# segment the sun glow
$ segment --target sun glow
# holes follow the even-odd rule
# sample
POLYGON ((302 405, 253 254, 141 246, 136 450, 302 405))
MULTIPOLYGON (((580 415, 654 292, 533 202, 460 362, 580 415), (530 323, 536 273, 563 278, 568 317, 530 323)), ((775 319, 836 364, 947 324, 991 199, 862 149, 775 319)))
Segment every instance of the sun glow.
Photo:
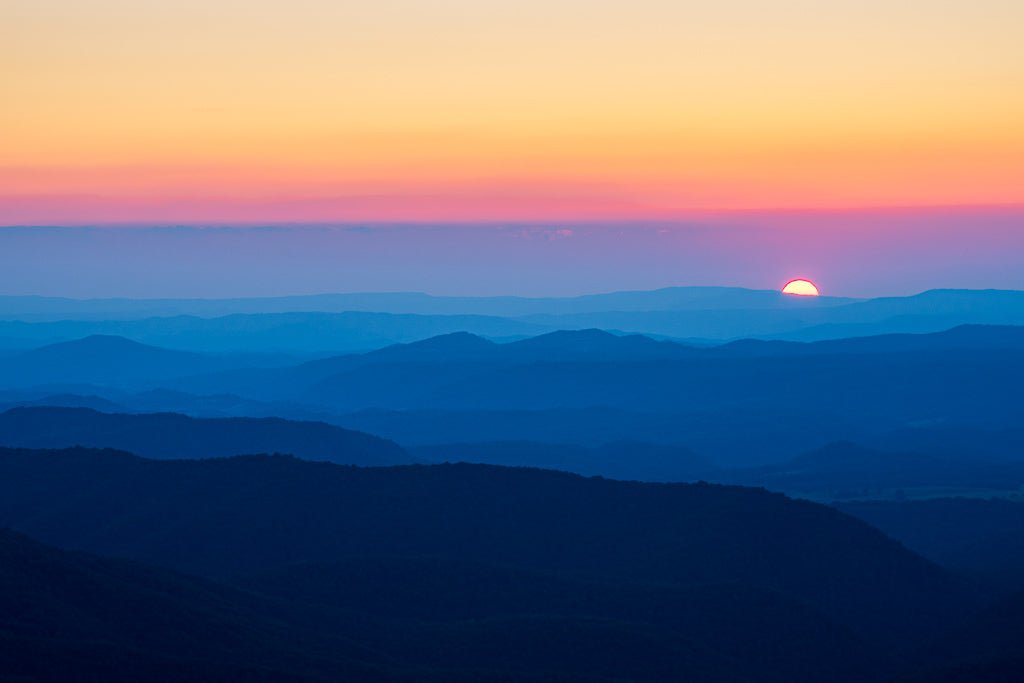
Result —
POLYGON ((782 293, 800 296, 819 296, 820 292, 816 285, 810 281, 805 279, 795 279, 790 281, 782 288, 782 293))
POLYGON ((1024 3, 1007 0, 945 0, 931 3, 884 0, 763 0, 596 2, 584 0, 339 2, 335 0, 179 0, 168 2, 1 0, 0 74, 0 224, 381 222, 603 220, 692 220, 706 212, 1020 205, 1024 200, 1024 88, 1019 87, 1024 69, 1024 3))

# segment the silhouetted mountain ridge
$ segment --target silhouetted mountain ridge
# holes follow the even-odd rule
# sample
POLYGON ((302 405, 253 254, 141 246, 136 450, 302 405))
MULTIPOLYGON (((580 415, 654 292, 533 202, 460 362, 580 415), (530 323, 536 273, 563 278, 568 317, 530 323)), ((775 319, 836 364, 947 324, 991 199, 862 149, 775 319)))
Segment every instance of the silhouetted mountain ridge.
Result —
POLYGON ((53 448, 84 446, 128 450, 148 458, 165 459, 181 459, 221 457, 270 451, 289 454, 306 459, 358 465, 386 465, 408 463, 412 460, 397 444, 371 435, 322 423, 291 421, 278 418, 241 418, 197 419, 174 413, 108 414, 85 408, 40 407, 36 408, 16 408, 0 414, 0 445, 33 448, 53 448))
POLYGON ((357 468, 306 462, 282 456, 152 462, 117 452, 84 450, 34 451, 4 449, 0 451, 0 522, 49 542, 213 576, 250 573, 301 561, 319 563, 367 555, 423 556, 458 559, 573 576, 682 585, 735 582, 782 591, 872 638, 916 639, 947 622, 969 599, 964 587, 936 567, 866 525, 829 508, 754 489, 706 485, 628 483, 531 469, 457 465, 357 468), (42 515, 37 501, 49 501, 42 515))
POLYGON ((237 298, 231 299, 77 299, 31 296, 0 296, 0 316, 14 320, 130 319, 187 315, 206 317, 226 316, 233 314, 260 314, 302 312, 378 312, 395 314, 519 316, 544 313, 598 312, 612 310, 668 310, 829 306, 853 302, 858 300, 824 296, 811 300, 785 296, 776 290, 757 290, 734 287, 690 286, 593 294, 571 297, 534 297, 494 296, 474 297, 440 296, 417 292, 377 292, 324 294, 300 296, 237 298))
POLYGON ((624 292, 564 299, 446 298, 419 294, 333 295, 276 299, 145 301, 120 300, 106 307, 87 301, 0 297, 0 334, 13 349, 98 334, 117 335, 156 345, 207 352, 240 352, 331 353, 361 351, 464 330, 491 338, 530 336, 561 329, 601 329, 680 339, 730 340, 748 337, 805 341, 877 334, 934 332, 965 324, 1024 325, 1024 293, 993 290, 934 290, 911 296, 861 300, 785 296, 776 291, 727 288, 670 288, 648 292, 624 292))
POLYGON ((184 376, 258 364, 252 356, 218 356, 171 350, 140 343, 123 337, 107 335, 93 335, 70 341, 58 343, 34 349, 0 360, 0 376, 7 387, 55 384, 67 385, 93 383, 107 386, 136 385, 184 376))
POLYGON ((682 676, 699 683, 786 683, 796 678, 821 676, 850 683, 884 671, 889 661, 850 633, 794 601, 768 591, 733 585, 676 588, 664 586, 585 582, 485 565, 413 558, 364 558, 328 565, 300 566, 243 581, 243 590, 134 563, 60 551, 0 529, 0 666, 5 680, 200 681, 459 681, 599 683, 614 671, 618 681, 670 681, 682 676))
POLYGON ((241 591, 164 570, 47 547, 8 530, 0 529, 0 669, 3 680, 22 681, 215 681, 325 681, 338 676, 357 681, 384 680, 385 676, 358 661, 359 648, 336 638, 322 638, 309 629, 287 631, 279 621, 280 610, 241 591), (304 641, 317 643, 310 648, 304 641))
POLYGON ((887 334, 807 342, 773 341, 750 339, 731 342, 714 348, 711 355, 726 354, 779 355, 865 353, 883 353, 956 350, 1017 349, 1024 347, 1024 326, 996 325, 960 325, 950 329, 937 332, 913 334, 887 334))
POLYGON ((495 442, 472 442, 423 446, 411 450, 413 454, 425 462, 465 462, 505 466, 532 467, 565 471, 588 476, 596 475, 623 480, 639 480, 651 482, 670 482, 695 481, 699 479, 718 480, 719 469, 707 461, 684 448, 639 442, 613 442, 591 447, 566 444, 519 441, 499 441, 495 442))
POLYGON ((903 543, 909 548, 952 570, 979 578, 1005 591, 1024 591, 1024 536, 1019 532, 1024 526, 1024 502, 1020 499, 991 499, 956 497, 925 500, 873 500, 836 502, 836 507, 863 520, 903 543))

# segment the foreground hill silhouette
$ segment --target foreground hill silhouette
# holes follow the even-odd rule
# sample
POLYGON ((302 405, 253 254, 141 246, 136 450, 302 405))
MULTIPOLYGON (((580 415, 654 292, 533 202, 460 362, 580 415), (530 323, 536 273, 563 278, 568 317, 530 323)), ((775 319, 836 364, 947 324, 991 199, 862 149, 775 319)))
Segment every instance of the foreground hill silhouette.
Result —
POLYGON ((180 461, 149 461, 120 452, 84 450, 40 451, 0 449, 0 523, 58 545, 129 558, 213 577, 255 573, 299 562, 326 563, 353 556, 421 556, 475 561, 572 576, 679 585, 731 582, 782 592, 875 640, 910 641, 925 637, 958 613, 969 597, 961 582, 868 526, 833 509, 754 489, 710 485, 646 484, 593 479, 548 471, 466 465, 416 466, 365 469, 306 462, 282 456, 180 461))
POLYGON ((358 649, 340 639, 319 638, 308 629, 290 632, 275 619, 280 610, 238 590, 154 568, 50 548, 7 530, 0 529, 0 677, 5 681, 218 681, 320 681, 329 679, 302 671, 309 668, 347 680, 384 680, 382 673, 372 674, 358 661, 358 649), (309 663, 297 668, 295 662, 304 659, 309 663))
POLYGON ((292 454, 305 459, 355 465, 386 465, 408 463, 412 460, 397 444, 371 435, 318 422, 289 421, 277 418, 241 418, 199 419, 171 413, 137 414, 109 414, 85 408, 36 407, 12 409, 0 414, 0 445, 34 448, 57 448, 73 446, 87 446, 128 450, 148 458, 160 459, 221 457, 262 452, 278 452, 292 454))
POLYGON ((900 683, 1013 683, 1024 680, 1024 593, 1017 593, 988 606, 943 637, 923 648, 914 659, 922 671, 899 679, 900 683))
POLYGON ((306 681, 607 681, 610 674, 620 681, 746 681, 783 682, 811 676, 850 682, 873 678, 893 664, 850 633, 803 606, 774 592, 728 585, 687 587, 584 581, 472 563, 422 559, 366 558, 325 565, 300 565, 228 586, 135 563, 58 550, 0 529, 0 664, 5 680, 306 681))
POLYGON ((350 558, 339 562, 297 565, 260 574, 238 583, 248 589, 300 604, 333 606, 351 612, 420 623, 444 623, 447 636, 463 646, 420 652, 429 660, 441 663, 540 671, 569 657, 576 672, 609 677, 693 678, 720 680, 741 676, 764 680, 821 676, 855 681, 892 665, 886 656, 803 605, 772 591, 735 584, 680 586, 578 579, 458 560, 427 558, 350 558), (675 652, 662 651, 661 642, 675 652))

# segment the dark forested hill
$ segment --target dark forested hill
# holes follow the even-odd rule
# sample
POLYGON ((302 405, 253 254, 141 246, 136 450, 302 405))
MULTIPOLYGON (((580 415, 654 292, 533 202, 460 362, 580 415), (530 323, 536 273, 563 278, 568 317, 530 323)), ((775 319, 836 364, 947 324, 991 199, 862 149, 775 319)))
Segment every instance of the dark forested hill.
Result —
POLYGON ((308 682, 333 680, 376 681, 385 677, 359 660, 369 658, 360 648, 342 638, 319 637, 309 629, 286 629, 281 623, 281 609, 244 592, 159 569, 47 547, 8 530, 0 529, 0 679, 7 681, 58 682, 69 681, 223 681, 308 682))
POLYGON ((362 558, 324 565, 297 565, 238 581, 236 588, 130 562, 56 550, 9 531, 0 530, 0 680, 48 682, 83 681, 375 681, 458 681, 598 683, 604 681, 674 681, 681 677, 699 683, 782 683, 811 677, 850 683, 878 678, 893 662, 853 634, 797 602, 771 591, 736 585, 682 587, 587 581, 472 563, 430 559, 362 558))
POLYGON ((1016 500, 957 498, 940 498, 931 500, 909 501, 877 500, 837 503, 838 508, 866 521, 912 549, 954 570, 981 577, 1008 590, 1024 590, 1024 501, 1016 500))
POLYGON ((514 466, 539 467, 627 480, 656 481, 706 481, 761 487, 815 500, 934 497, 941 492, 983 492, 1013 497, 1024 484, 1024 462, 985 457, 981 455, 941 453, 937 455, 881 451, 846 442, 834 443, 776 464, 749 468, 720 468, 684 448, 639 442, 621 441, 592 446, 524 441, 496 441, 446 444, 414 447, 410 450, 423 462, 466 462, 514 466))
POLYGON ((833 680, 860 680, 886 666, 885 656, 807 607, 773 591, 737 584, 709 584, 682 586, 577 579, 452 559, 375 557, 353 558, 326 564, 300 564, 260 574, 238 582, 247 589, 299 604, 329 606, 349 612, 417 623, 435 623, 442 627, 415 648, 422 658, 485 668, 501 662, 502 667, 539 670, 574 660, 577 671, 634 678, 640 670, 645 677, 727 680, 738 675, 755 680, 791 681, 796 678, 821 677, 833 680), (658 641, 671 645, 672 652, 661 651, 658 641))
POLYGON ((264 452, 286 453, 305 459, 357 465, 391 465, 411 462, 410 457, 395 443, 366 434, 318 422, 291 421, 275 418, 242 418, 198 419, 171 413, 136 414, 110 414, 82 408, 37 407, 33 408, 15 408, 0 414, 0 445, 33 448, 58 448, 76 446, 125 449, 148 458, 169 459, 221 457, 264 452))
POLYGON ((917 639, 938 628, 962 607, 967 597, 959 582, 868 526, 833 509, 754 489, 705 485, 628 483, 538 470, 466 465, 416 466, 359 469, 273 456, 184 461, 151 461, 112 451, 34 451, 0 450, 0 522, 55 544, 132 558, 210 576, 251 573, 297 562, 328 562, 352 556, 382 555, 454 558, 578 576, 681 585, 732 582, 778 590, 873 638, 917 639))
POLYGON ((614 442, 592 447, 524 441, 445 444, 412 449, 413 454, 423 462, 466 462, 510 466, 525 466, 566 471, 590 476, 599 475, 615 479, 670 482, 693 481, 700 479, 718 481, 719 470, 702 458, 683 448, 636 442, 614 442))
POLYGON ((924 671, 900 679, 900 683, 1015 683, 1024 679, 1024 593, 1019 593, 1002 599, 980 611, 965 623, 923 649, 917 659, 924 671))

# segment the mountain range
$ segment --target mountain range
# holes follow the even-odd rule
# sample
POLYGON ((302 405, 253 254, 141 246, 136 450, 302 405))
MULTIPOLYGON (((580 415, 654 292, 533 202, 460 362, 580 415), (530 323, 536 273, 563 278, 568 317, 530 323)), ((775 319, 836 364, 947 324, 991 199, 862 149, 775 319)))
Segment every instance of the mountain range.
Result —
POLYGON ((16 529, 0 533, 0 667, 14 680, 296 681, 560 681, 582 683, 688 680, 711 683, 829 680, 841 682, 1011 680, 1022 672, 1020 596, 991 601, 971 585, 840 511, 759 490, 732 486, 628 483, 530 469, 467 465, 355 468, 275 456, 152 461, 114 450, 0 450, 0 524, 16 529))
POLYGON ((930 333, 965 324, 1024 325, 1024 292, 993 290, 932 290, 911 296, 859 300, 825 297, 792 297, 775 291, 692 287, 550 299, 434 297, 423 294, 338 294, 270 299, 195 300, 79 300, 32 297, 0 297, 0 348, 21 349, 98 334, 124 336, 138 342, 189 351, 306 354, 323 354, 362 351, 458 331, 499 339, 535 336, 549 331, 595 328, 619 332, 669 338, 703 344, 743 338, 785 339, 803 341, 897 333, 930 333))
POLYGON ((542 680, 599 683, 612 671, 621 682, 671 680, 679 674, 697 682, 784 681, 804 675, 825 675, 835 681, 857 681, 883 670, 889 661, 846 630, 794 601, 771 591, 725 586, 683 587, 573 580, 536 572, 445 560, 377 558, 320 565, 298 565, 226 584, 187 576, 155 567, 48 547, 13 532, 0 530, 0 662, 6 680, 284 681, 310 683, 317 681, 499 681, 516 683, 542 680), (768 643, 756 637, 759 629, 770 628, 775 637, 768 643))
POLYGON ((80 407, 32 406, 14 408, 0 414, 0 446, 27 448, 62 448, 76 446, 123 449, 152 459, 183 459, 225 457, 268 451, 297 456, 303 459, 365 466, 422 463, 464 462, 519 467, 536 467, 614 479, 671 482, 703 480, 760 487, 823 501, 933 497, 968 492, 1013 498, 1024 486, 1024 458, 968 451, 941 453, 883 450, 841 441, 764 466, 732 468, 700 456, 683 447, 636 441, 620 441, 591 446, 562 443, 520 441, 466 442, 404 448, 387 440, 325 423, 274 418, 196 418, 174 413, 119 413, 80 407))
POLYGON ((313 461, 323 461, 349 465, 391 465, 412 463, 410 456, 397 444, 371 435, 317 422, 300 422, 274 418, 240 418, 198 419, 174 413, 121 414, 104 413, 85 408, 33 407, 12 409, 0 414, 0 445, 25 448, 83 446, 124 449, 152 459, 182 459, 223 457, 264 452, 284 453, 313 461))
POLYGON ((1024 679, 1024 429, 1024 292, 942 290, 885 299, 804 298, 729 288, 674 288, 557 299, 436 297, 397 293, 221 300, 84 300, 0 297, 0 680, 43 683, 81 680, 507 683, 792 683, 1004 683, 1024 679))
POLYGON ((838 305, 859 301, 851 298, 821 297, 814 299, 795 299, 771 290, 755 290, 732 287, 670 287, 651 291, 626 291, 570 297, 468 297, 436 296, 414 292, 380 292, 224 299, 78 299, 32 296, 0 296, 0 317, 18 320, 62 320, 133 319, 189 315, 207 318, 239 314, 261 314, 311 312, 368 312, 427 315, 474 315, 512 317, 543 314, 570 314, 620 311, 797 308, 838 305))
POLYGON ((912 441, 941 431, 976 435, 961 444, 961 453, 977 444, 1010 453, 1022 401, 1018 388, 1024 380, 1024 327, 964 326, 924 335, 895 335, 806 343, 753 340, 701 347, 595 330, 562 331, 502 344, 462 332, 363 353, 336 356, 295 364, 243 354, 203 354, 166 350, 115 337, 87 337, 0 359, 0 405, 40 405, 56 395, 55 403, 129 412, 178 412, 208 417, 280 417, 323 422, 379 435, 409 446, 478 442, 543 442, 595 447, 611 442, 641 442, 686 448, 719 466, 765 465, 838 441, 850 441, 890 451, 930 451, 929 443, 917 449, 912 441), (883 442, 901 433, 912 440, 904 445, 883 442))
POLYGON ((363 469, 303 461, 283 456, 164 461, 145 460, 114 450, 0 450, 0 524, 60 546, 128 558, 215 578, 254 574, 298 562, 327 563, 350 557, 422 557, 449 558, 596 579, 688 585, 731 582, 782 591, 872 639, 897 642, 915 641, 971 603, 968 587, 865 524, 827 507, 755 489, 704 484, 647 484, 585 478, 551 471, 464 464, 363 469))

